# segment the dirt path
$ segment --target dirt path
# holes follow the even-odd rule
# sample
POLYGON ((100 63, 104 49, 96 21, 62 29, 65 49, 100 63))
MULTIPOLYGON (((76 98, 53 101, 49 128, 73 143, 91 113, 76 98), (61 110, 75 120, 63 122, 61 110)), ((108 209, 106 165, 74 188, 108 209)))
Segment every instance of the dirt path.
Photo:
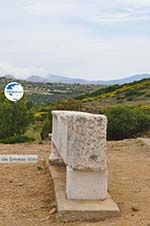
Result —
POLYGON ((39 158, 39 164, 22 165, 14 164, 13 165, 7 164, 4 165, 0 164, 0 226, 60 226, 64 225, 69 226, 83 226, 141 226, 139 225, 150 226, 150 147, 139 140, 125 140, 127 141, 113 142, 108 142, 109 184, 109 189, 111 194, 121 209, 121 217, 117 218, 107 219, 103 222, 91 223, 86 222, 82 223, 77 222, 73 224, 69 223, 64 224, 57 219, 57 214, 49 215, 50 211, 55 204, 55 199, 52 179, 49 175, 45 160, 49 154, 49 145, 32 145, 28 144, 22 145, 18 144, 14 145, 0 145, 0 154, 38 154, 39 158))

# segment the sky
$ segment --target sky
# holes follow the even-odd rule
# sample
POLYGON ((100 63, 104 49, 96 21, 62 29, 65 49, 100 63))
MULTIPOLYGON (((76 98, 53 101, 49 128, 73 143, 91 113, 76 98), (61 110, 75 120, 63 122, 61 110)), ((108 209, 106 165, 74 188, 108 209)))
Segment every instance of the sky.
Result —
POLYGON ((104 1, 96 0, 5 0, 0 0, 0 76, 7 74, 12 74, 19 78, 24 78, 31 75, 45 76, 50 73, 51 74, 63 75, 69 77, 76 77, 91 80, 105 80, 116 79, 140 73, 150 73, 150 0, 106 0, 104 1))

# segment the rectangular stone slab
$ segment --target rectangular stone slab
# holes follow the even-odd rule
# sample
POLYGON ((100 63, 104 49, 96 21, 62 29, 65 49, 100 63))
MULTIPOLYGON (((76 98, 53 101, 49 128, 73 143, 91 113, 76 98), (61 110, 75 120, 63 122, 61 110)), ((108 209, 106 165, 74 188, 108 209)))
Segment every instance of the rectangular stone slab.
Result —
MULTIPOLYGON (((50 158, 52 162, 54 158, 56 161, 58 156, 53 148, 55 146, 61 158, 66 165, 76 170, 90 170, 99 171, 107 169, 106 152, 106 140, 107 120, 106 116, 98 114, 93 114, 84 112, 68 111, 52 111, 53 118, 52 135, 52 142, 55 144, 52 146, 52 150, 50 158)), ((58 160, 60 163, 59 157, 58 160)))
POLYGON ((89 171, 84 171, 74 170, 68 166, 67 165, 66 172, 66 188, 67 198, 69 199, 73 199, 86 200, 84 199, 91 200, 104 200, 107 198, 108 184, 108 179, 107 170, 103 171, 93 171, 87 170, 89 171))
POLYGON ((61 220, 65 222, 82 221, 98 221, 103 220, 108 217, 118 216, 120 215, 120 211, 117 205, 110 196, 109 193, 107 199, 103 201, 97 200, 71 200, 67 199, 66 194, 66 168, 62 166, 50 165, 48 161, 49 170, 54 182, 55 191, 57 207, 58 214, 61 220))

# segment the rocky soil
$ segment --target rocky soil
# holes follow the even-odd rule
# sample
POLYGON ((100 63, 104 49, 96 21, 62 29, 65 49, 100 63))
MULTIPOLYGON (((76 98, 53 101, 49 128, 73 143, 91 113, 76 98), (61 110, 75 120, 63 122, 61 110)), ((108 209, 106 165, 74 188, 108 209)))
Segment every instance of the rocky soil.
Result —
POLYGON ((61 223, 55 210, 55 199, 53 183, 52 179, 48 172, 46 161, 50 151, 50 146, 47 144, 38 145, 34 144, 26 144, 4 145, 0 144, 0 154, 36 154, 39 156, 39 160, 38 164, 0 164, 0 226, 60 226, 64 225, 69 226, 118 226, 150 226, 150 145, 150 140, 137 139, 133 140, 128 140, 113 142, 108 142, 108 154, 109 176, 109 191, 121 209, 121 217, 107 219, 103 222, 91 222, 61 223))

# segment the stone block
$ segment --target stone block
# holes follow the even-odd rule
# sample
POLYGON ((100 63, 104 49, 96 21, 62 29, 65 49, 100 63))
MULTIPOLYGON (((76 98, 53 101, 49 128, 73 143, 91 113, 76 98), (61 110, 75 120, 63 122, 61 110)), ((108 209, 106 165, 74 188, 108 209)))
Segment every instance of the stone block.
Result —
POLYGON ((67 165, 66 186, 67 198, 70 199, 89 200, 105 200, 107 197, 108 183, 108 179, 107 170, 101 171, 92 171, 88 170, 86 171, 74 170, 68 166, 67 165))
POLYGON ((49 157, 49 162, 51 162, 51 164, 55 164, 62 165, 64 164, 64 162, 59 153, 53 141, 51 141, 51 153, 49 157))
POLYGON ((73 169, 78 170, 91 170, 98 171, 107 169, 106 156, 106 136, 107 118, 103 115, 93 114, 81 112, 69 111, 53 111, 53 124, 52 139, 59 153, 65 164, 73 169))

